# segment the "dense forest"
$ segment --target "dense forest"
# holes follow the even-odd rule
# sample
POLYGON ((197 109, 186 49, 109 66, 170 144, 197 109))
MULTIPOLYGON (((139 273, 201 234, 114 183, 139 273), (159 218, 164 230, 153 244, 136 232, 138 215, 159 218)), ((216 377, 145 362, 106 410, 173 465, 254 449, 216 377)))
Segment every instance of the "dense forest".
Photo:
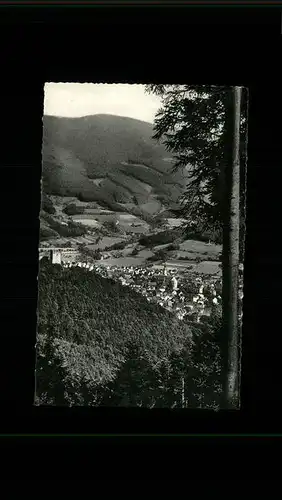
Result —
MULTIPOLYGON (((175 203, 184 190, 183 185, 184 181, 183 172, 173 172, 170 163, 164 160, 168 153, 161 143, 152 139, 153 131, 152 124, 131 118, 104 114, 77 118, 67 118, 44 115, 43 146, 43 188, 45 193, 63 196, 77 196, 82 201, 95 201, 102 205, 115 211, 125 211, 121 204, 134 203, 141 205, 154 201, 159 197, 167 204, 175 203), (147 190, 143 183, 149 184, 151 191, 147 190), (99 185, 92 182, 96 179, 100 179, 99 185)), ((142 211, 147 215, 151 214, 143 206, 142 211)))
POLYGON ((171 313, 117 282, 79 268, 65 269, 58 265, 51 265, 48 260, 42 259, 39 276, 36 398, 35 404, 59 405, 122 406, 140 406, 148 408, 167 407, 217 408, 220 391, 220 361, 218 344, 221 317, 216 317, 204 323, 191 323, 180 321, 171 313))
POLYGON ((81 224, 77 223, 73 221, 69 221, 66 226, 57 220, 51 215, 42 210, 40 212, 41 221, 40 228, 40 239, 42 240, 54 237, 62 236, 63 237, 76 237, 83 236, 87 231, 86 227, 81 224))

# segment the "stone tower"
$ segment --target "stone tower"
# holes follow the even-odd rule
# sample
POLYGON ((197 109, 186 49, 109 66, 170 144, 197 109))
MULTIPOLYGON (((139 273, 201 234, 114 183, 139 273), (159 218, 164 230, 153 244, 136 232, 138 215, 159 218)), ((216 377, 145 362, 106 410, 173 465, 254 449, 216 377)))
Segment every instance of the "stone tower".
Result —
POLYGON ((56 249, 52 250, 51 251, 50 259, 52 263, 53 264, 61 264, 61 251, 59 250, 54 250, 56 249))

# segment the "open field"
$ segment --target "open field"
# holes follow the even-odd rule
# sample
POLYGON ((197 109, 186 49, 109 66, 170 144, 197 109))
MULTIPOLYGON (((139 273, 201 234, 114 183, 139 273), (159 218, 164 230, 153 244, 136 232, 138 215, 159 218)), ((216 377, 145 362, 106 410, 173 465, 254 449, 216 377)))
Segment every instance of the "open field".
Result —
MULTIPOLYGON (((167 240, 171 242, 150 247, 150 242, 153 238, 149 238, 148 242, 140 246, 139 235, 156 234, 164 230, 159 228, 152 229, 149 224, 136 215, 122 210, 118 212, 99 205, 95 202, 82 202, 73 197, 50 196, 56 212, 51 216, 61 224, 67 224, 72 221, 85 227, 85 234, 80 236, 66 237, 52 235, 52 230, 49 238, 44 241, 44 246, 70 246, 74 248, 84 245, 88 250, 101 252, 101 260, 96 262, 104 266, 115 266, 119 267, 130 266, 136 267, 143 266, 163 267, 164 260, 166 260, 168 268, 177 269, 180 273, 186 270, 197 273, 211 275, 220 273, 219 265, 221 250, 221 246, 200 241, 188 239, 184 241, 179 236, 177 228, 183 221, 169 216, 167 220, 171 229, 167 230, 168 234, 175 231, 175 236, 167 240), (117 223, 122 232, 119 234, 106 227, 106 232, 103 224, 107 222, 117 223), (83 213, 68 215, 64 211, 66 207, 71 205, 79 210, 83 209, 83 213), (112 246, 123 242, 127 244, 123 247, 111 250, 112 246), (159 260, 158 252, 163 251, 163 259, 159 260), (149 260, 155 255, 158 260, 149 260)), ((156 210, 160 210, 161 204, 156 198, 147 203, 146 211, 152 213, 156 210)), ((48 219, 44 216, 42 220, 42 227, 48 230, 48 219)))
POLYGON ((202 253, 206 252, 210 253, 212 252, 216 254, 218 254, 222 251, 221 245, 217 245, 213 243, 209 244, 204 242, 195 240, 189 240, 191 239, 187 240, 186 240, 180 244, 180 250, 193 252, 202 253))
MULTIPOLYGON (((161 212, 162 208, 162 204, 156 199, 140 205, 140 208, 145 212, 151 215, 153 215, 161 212)), ((153 196, 152 197, 153 199, 153 196)))
POLYGON ((102 225, 101 222, 98 221, 90 217, 88 218, 82 217, 81 219, 79 215, 78 217, 80 218, 76 219, 73 216, 73 220, 79 222, 79 223, 84 225, 88 227, 95 228, 101 228, 102 225))
POLYGON ((131 214, 125 213, 119 213, 111 212, 104 210, 90 209, 81 214, 72 216, 73 221, 84 225, 89 227, 93 227, 99 228, 105 222, 115 222, 119 221, 121 228, 126 231, 138 234, 142 234, 149 231, 149 225, 141 219, 131 214))
POLYGON ((167 221, 168 225, 172 228, 176 227, 180 227, 181 225, 185 223, 185 219, 173 218, 167 218, 167 221))
POLYGON ((141 234, 145 234, 150 230, 144 225, 136 226, 125 224, 120 224, 120 227, 124 229, 127 233, 138 234, 143 235, 141 234))
MULTIPOLYGON (((220 275, 221 273, 220 263, 218 262, 207 261, 196 264, 195 262, 191 261, 182 261, 173 260, 165 262, 167 269, 175 269, 179 271, 179 272, 183 272, 188 269, 193 273, 211 275, 220 275)), ((162 269, 165 263, 162 262, 154 263, 152 267, 156 269, 162 269)))
POLYGON ((200 274, 216 274, 220 275, 221 273, 221 269, 220 264, 219 262, 207 261, 203 261, 195 266, 195 272, 199 273, 200 274))
POLYGON ((87 204, 85 209, 84 210, 84 214, 91 215, 114 215, 115 213, 115 212, 108 210, 107 210, 100 208, 87 208, 88 204, 87 204))
POLYGON ((138 252, 138 257, 141 257, 147 259, 153 256, 154 254, 151 250, 143 249, 138 252))
MULTIPOLYGON (((176 270, 181 273, 188 270, 193 273, 211 275, 216 275, 220 276, 221 270, 218 262, 214 262, 208 261, 197 264, 195 262, 187 261, 182 261, 172 260, 166 262, 166 267, 168 270, 172 269, 176 270)), ((147 266, 146 259, 138 256, 136 257, 108 258, 103 260, 96 261, 96 264, 99 265, 109 267, 143 267, 147 266)), ((154 263, 151 267, 154 269, 164 269, 164 262, 159 262, 154 263)))
POLYGON ((92 225, 92 221, 100 222, 98 223, 109 222, 115 222, 119 219, 117 219, 117 215, 115 213, 111 214, 108 214, 98 213, 94 215, 90 214, 75 215, 73 216, 72 217, 75 222, 81 223, 87 225, 92 225))

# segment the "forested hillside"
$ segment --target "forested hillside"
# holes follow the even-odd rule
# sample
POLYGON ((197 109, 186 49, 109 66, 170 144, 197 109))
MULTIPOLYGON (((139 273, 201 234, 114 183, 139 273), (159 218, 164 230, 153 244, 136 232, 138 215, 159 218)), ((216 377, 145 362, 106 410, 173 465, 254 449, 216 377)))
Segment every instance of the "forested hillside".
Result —
POLYGON ((220 365, 216 337, 221 319, 213 318, 213 324, 189 324, 179 320, 171 313, 155 304, 148 303, 145 298, 116 282, 78 268, 67 269, 42 261, 39 278, 37 369, 37 404, 66 405, 171 407, 191 406, 196 407, 217 407, 216 398, 220 391, 220 365))
POLYGON ((185 188, 184 175, 183 171, 173 172, 171 162, 166 158, 168 154, 163 146, 153 139, 153 126, 149 123, 129 118, 109 115, 96 115, 77 118, 65 118, 49 116, 44 116, 43 147, 42 151, 44 192, 48 194, 67 196, 78 196, 84 201, 95 201, 105 204, 111 208, 113 203, 145 205, 159 199, 167 205, 175 203, 185 188))

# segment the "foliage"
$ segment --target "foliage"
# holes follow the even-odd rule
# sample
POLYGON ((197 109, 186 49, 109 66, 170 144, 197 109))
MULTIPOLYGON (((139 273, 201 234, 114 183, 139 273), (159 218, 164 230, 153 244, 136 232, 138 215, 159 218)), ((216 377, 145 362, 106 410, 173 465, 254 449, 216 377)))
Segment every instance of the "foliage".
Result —
POLYGON ((114 202, 119 203, 126 203, 130 202, 132 198, 130 193, 128 189, 121 183, 118 174, 112 175, 108 174, 108 175, 103 181, 100 185, 107 194, 109 196, 113 199, 114 202))
MULTIPOLYGON (((192 385, 190 389, 190 406, 195 407, 219 410, 222 387, 222 366, 220 350, 220 337, 222 325, 221 316, 214 311, 208 322, 200 324, 201 334, 195 343, 193 351, 193 373, 190 381, 192 385)), ((196 328, 199 328, 198 323, 196 328)))
POLYGON ((41 202, 42 210, 50 214, 55 214, 56 212, 56 210, 51 199, 47 195, 43 193, 42 196, 42 204, 41 202))
MULTIPOLYGON (((175 169, 187 169, 191 180, 183 197, 183 212, 187 218, 196 221, 202 228, 211 227, 216 231, 220 231, 222 227, 224 202, 223 175, 229 153, 231 141, 228 125, 228 118, 230 106, 230 87, 222 86, 178 85, 147 85, 147 91, 159 95, 162 99, 162 107, 157 114, 155 121, 155 139, 162 140, 168 150, 174 155, 175 163, 175 169)), ((245 182, 244 176, 246 157, 246 139, 247 91, 243 88, 242 99, 241 145, 242 188, 245 182)), ((244 189, 241 190, 241 206, 244 207, 244 189)))
POLYGON ((167 252, 161 249, 157 251, 156 251, 154 255, 153 255, 146 260, 151 261, 156 261, 160 260, 162 261, 166 261, 167 257, 167 252))
POLYGON ((147 358, 142 354, 138 345, 134 341, 128 345, 126 351, 126 357, 124 362, 117 373, 115 379, 106 386, 101 404, 104 406, 134 406, 132 407, 141 406, 150 407, 152 403, 152 398, 154 390, 152 382, 154 379, 152 367, 147 358))
POLYGON ((182 234, 180 229, 173 230, 167 230, 154 234, 146 235, 142 236, 139 240, 139 244, 147 247, 151 247, 163 244, 172 243, 182 234))
POLYGON ((158 215, 153 218, 151 222, 151 228, 153 229, 157 229, 164 228, 166 224, 167 221, 160 215, 158 215))
POLYGON ((124 207, 115 201, 112 193, 110 193, 103 189, 93 186, 91 183, 88 187, 78 191, 76 195, 79 201, 84 202, 97 202, 101 206, 107 209, 118 212, 123 212, 125 211, 124 207))
POLYGON ((89 248, 84 244, 79 246, 79 250, 82 256, 89 262, 93 261, 100 260, 102 255, 101 251, 98 249, 93 250, 90 248, 89 248))
POLYGON ((113 221, 105 221, 103 224, 103 228, 104 228, 110 232, 111 233, 120 233, 124 232, 122 230, 119 226, 120 225, 115 223, 117 222, 113 221))
POLYGON ((216 230, 208 230, 210 229, 203 230, 203 225, 201 224, 194 225, 188 224, 186 227, 185 232, 184 230, 185 239, 190 239, 205 242, 207 243, 212 241, 213 242, 217 244, 222 244, 222 231, 218 229, 216 230))
MULTIPOLYGON (((143 220, 149 224, 151 224, 153 219, 148 213, 144 212, 141 208, 137 206, 133 206, 132 208, 131 206, 130 212, 133 216, 134 215, 142 220, 143 220)), ((138 201, 137 202, 138 204, 138 201)))
POLYGON ((162 193, 163 200, 167 202, 169 192, 167 189, 166 183, 174 184, 176 181, 172 172, 165 176, 160 172, 152 168, 150 169, 146 168, 142 165, 127 165, 122 167, 122 171, 128 176, 130 176, 152 187, 157 191, 162 193))
POLYGON ((181 348, 170 353, 168 357, 161 359, 153 366, 141 352, 135 342, 130 345, 125 356, 125 360, 116 374, 115 378, 105 386, 103 398, 100 403, 105 406, 135 406, 151 408, 198 408, 219 409, 221 390, 221 368, 220 353, 215 334, 218 325, 207 325, 203 323, 196 325, 198 334, 193 347, 184 343, 181 348))
POLYGON ((62 196, 77 196, 82 201, 95 201, 102 205, 117 211, 124 211, 120 203, 132 203, 135 195, 138 204, 154 199, 152 194, 148 193, 141 182, 149 184, 155 190, 159 190, 169 201, 172 195, 167 183, 175 187, 176 197, 180 196, 183 191, 182 185, 177 184, 178 176, 170 172, 172 165, 162 160, 166 155, 165 148, 152 139, 153 131, 152 124, 124 117, 105 115, 97 115, 84 118, 67 118, 44 116, 43 159, 43 179, 45 192, 62 196), (99 186, 94 183, 95 179, 100 179, 99 186))
POLYGON ((161 360, 168 361, 171 353, 180 349, 183 344, 192 345, 189 325, 178 321, 172 314, 156 305, 148 303, 146 299, 116 282, 78 268, 66 269, 44 262, 40 267, 39 281, 37 371, 37 395, 41 403, 62 405, 79 404, 99 405, 99 398, 106 391, 105 387, 114 380, 123 368, 123 361, 128 358, 128 346, 134 343, 138 346, 138 354, 152 367, 161 360))
POLYGON ((172 243, 165 249, 168 251, 176 251, 180 249, 180 244, 178 243, 174 243, 176 242, 172 243))
POLYGON ((109 246, 104 249, 106 250, 122 250, 127 246, 128 242, 129 241, 121 241, 123 242, 119 242, 109 246))
MULTIPOLYGON (((214 307, 211 317, 197 322, 190 316, 180 321, 170 312, 154 303, 149 303, 141 294, 137 294, 132 288, 123 286, 118 282, 99 275, 98 271, 90 272, 80 268, 64 269, 60 266, 50 264, 48 259, 41 259, 39 282, 37 366, 37 404, 57 405, 124 406, 140 406, 148 408, 207 408, 218 409, 222 383, 222 367, 219 347, 222 336, 220 307, 214 307)), ((221 280, 191 276, 180 283, 181 292, 190 300, 201 291, 210 305, 214 296, 221 293, 221 280)))
POLYGON ((83 225, 76 223, 73 221, 68 222, 67 226, 62 224, 61 223, 50 215, 43 212, 41 212, 41 218, 46 222, 47 222, 52 230, 56 231, 60 236, 65 237, 78 236, 82 236, 86 233, 87 229, 83 225))
POLYGON ((40 228, 40 241, 42 241, 46 239, 53 238, 58 238, 59 236, 59 234, 57 232, 50 228, 45 226, 45 227, 41 225, 40 228))
POLYGON ((76 205, 74 203, 70 203, 72 204, 67 205, 63 210, 66 214, 70 216, 73 215, 79 215, 84 213, 84 208, 76 205))

